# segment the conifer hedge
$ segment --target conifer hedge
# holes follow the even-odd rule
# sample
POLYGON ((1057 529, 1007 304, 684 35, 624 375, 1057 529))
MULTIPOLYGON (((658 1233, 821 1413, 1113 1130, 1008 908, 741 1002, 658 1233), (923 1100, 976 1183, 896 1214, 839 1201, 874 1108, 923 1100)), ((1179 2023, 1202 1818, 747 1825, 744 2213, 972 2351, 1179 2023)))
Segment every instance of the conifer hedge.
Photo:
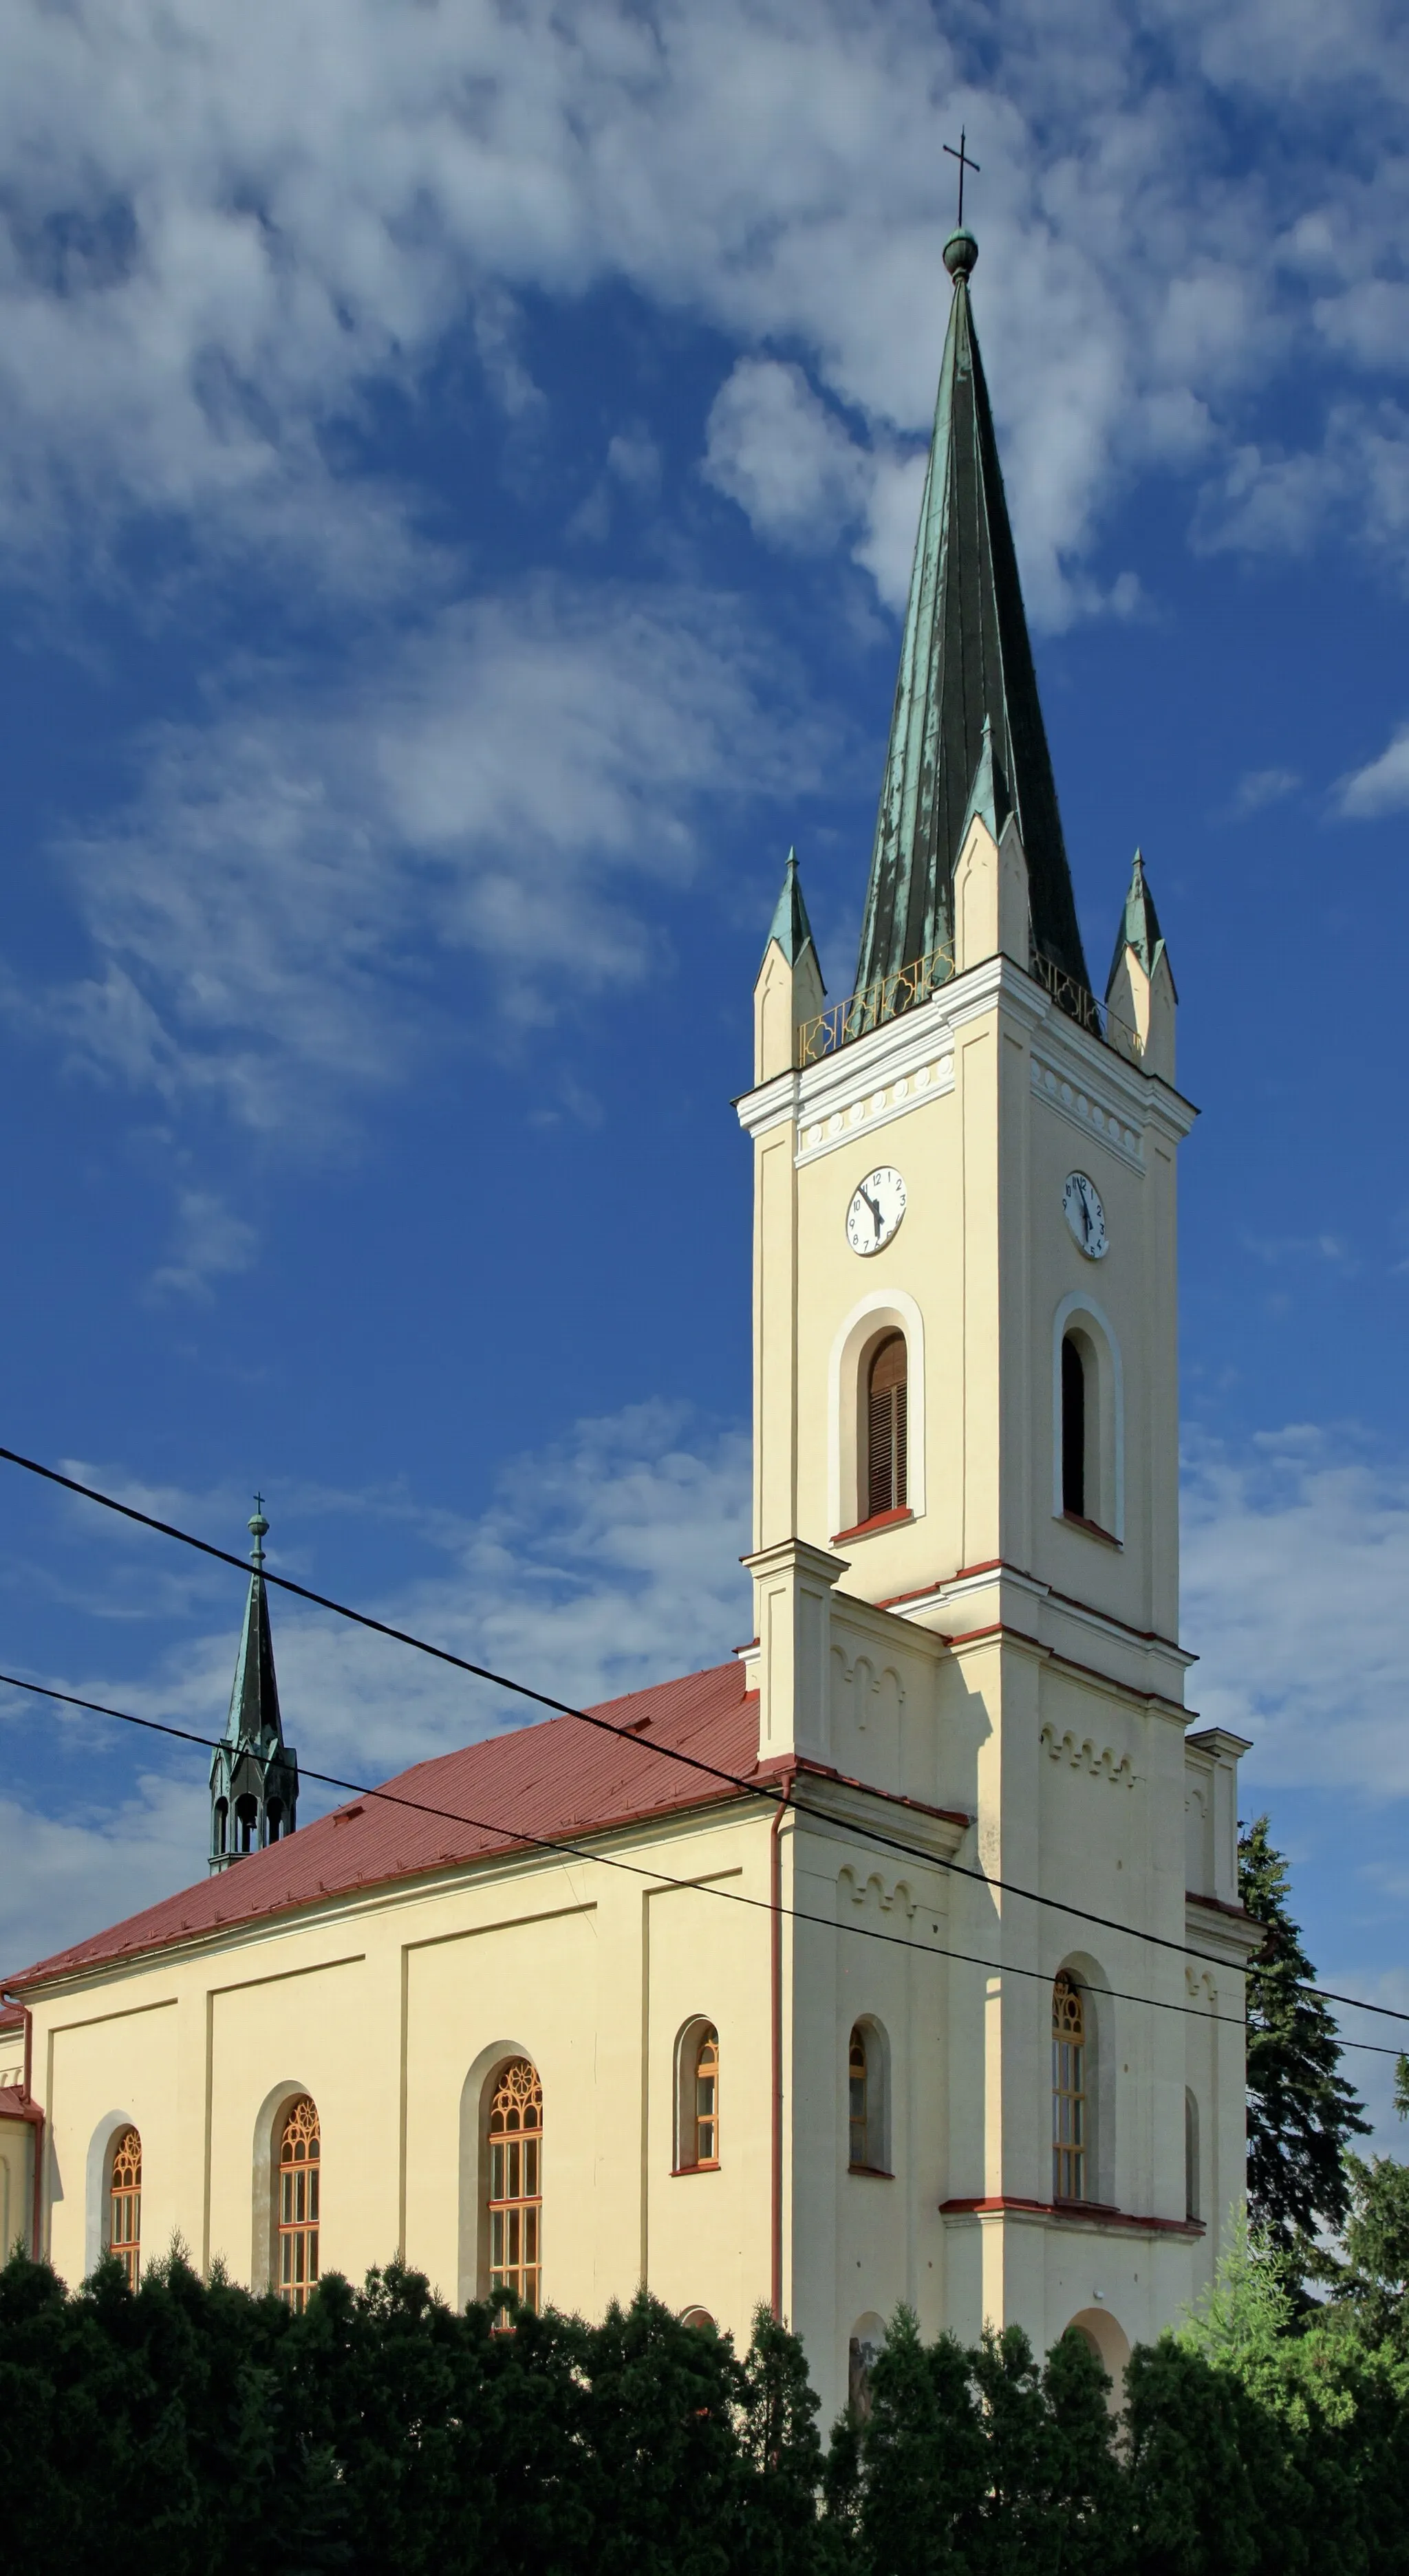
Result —
POLYGON ((1119 2418, 1094 2353, 1070 2334, 1040 2363, 1014 2327, 968 2351, 947 2335, 928 2345, 902 2309, 873 2368, 865 2412, 842 2419, 824 2451, 800 2342, 760 2312, 747 2355, 643 2295, 599 2324, 523 2311, 503 2334, 487 2306, 454 2314, 410 2271, 374 2272, 360 2291, 331 2275, 302 2314, 191 2270, 179 2253, 149 2268, 135 2296, 111 2261, 76 2293, 18 2254, 0 2275, 0 2521, 8 2563, 60 2576, 296 2576, 329 2569, 364 2576, 880 2576, 1382 2576, 1409 2569, 1409 2356, 1403 2168, 1381 2159, 1354 2172, 1361 2242, 1324 2308, 1306 2312, 1272 2250, 1239 2248, 1197 2321, 1132 2355, 1119 2418))

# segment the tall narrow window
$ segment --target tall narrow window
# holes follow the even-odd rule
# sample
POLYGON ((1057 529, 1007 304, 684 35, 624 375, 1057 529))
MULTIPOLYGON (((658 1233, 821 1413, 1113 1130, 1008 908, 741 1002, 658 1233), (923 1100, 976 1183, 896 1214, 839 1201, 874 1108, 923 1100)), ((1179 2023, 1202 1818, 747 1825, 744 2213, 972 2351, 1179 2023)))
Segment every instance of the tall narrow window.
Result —
POLYGON ((1085 1361, 1076 1339, 1069 1334, 1063 1338, 1061 1353, 1062 1495, 1064 1512, 1083 1518, 1087 1517, 1087 1394, 1085 1361))
POLYGON ((506 2292, 534 2311, 541 2305, 541 2159, 543 2120, 542 2088, 535 2069, 527 2059, 511 2059, 500 2072, 491 2100, 488 2125, 489 2179, 488 2203, 490 2296, 506 2292))
POLYGON ((848 2067, 849 2123, 849 2164, 854 2169, 868 2169, 873 2161, 870 2151, 868 2066, 865 2034, 859 2025, 852 2029, 849 2047, 848 2067))
POLYGON ((303 2095, 290 2106, 282 2126, 279 2155, 278 2242, 277 2290, 284 2302, 301 2312, 319 2276, 320 2210, 320 2121, 312 2099, 303 2095))
POLYGON ((1192 2090, 1185 2088, 1185 2128, 1186 2220, 1196 2221, 1200 2217, 1199 2166, 1199 2128, 1197 2099, 1192 2090))
POLYGON ((907 1354, 904 1336, 896 1332, 882 1341, 871 1359, 867 1381, 867 1464, 865 1514, 869 1518, 907 1505, 907 1354))
POLYGON ((715 2166, 720 2162, 719 2097, 719 2045, 717 2029, 707 2024, 699 2035, 694 2074, 693 2161, 696 2166, 715 2166))
POLYGON ((129 2287, 135 2291, 139 2283, 140 2261, 142 2158, 140 2133, 132 2126, 118 2138, 113 2151, 109 2196, 108 2249, 124 2266, 129 2287))
POLYGON ((1086 2038, 1083 1994, 1072 1978, 1063 1970, 1054 1982, 1052 2014, 1053 2199, 1083 2201, 1086 2197, 1086 2038))

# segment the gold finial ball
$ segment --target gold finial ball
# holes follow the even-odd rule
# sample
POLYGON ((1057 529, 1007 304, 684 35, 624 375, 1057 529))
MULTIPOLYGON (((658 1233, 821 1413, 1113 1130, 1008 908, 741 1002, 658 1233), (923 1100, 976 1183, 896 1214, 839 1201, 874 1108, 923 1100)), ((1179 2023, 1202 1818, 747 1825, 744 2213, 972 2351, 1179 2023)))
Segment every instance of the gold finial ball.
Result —
POLYGON ((952 278, 967 277, 971 274, 978 256, 978 245, 973 235, 965 227, 959 227, 948 239, 943 250, 944 263, 952 278))

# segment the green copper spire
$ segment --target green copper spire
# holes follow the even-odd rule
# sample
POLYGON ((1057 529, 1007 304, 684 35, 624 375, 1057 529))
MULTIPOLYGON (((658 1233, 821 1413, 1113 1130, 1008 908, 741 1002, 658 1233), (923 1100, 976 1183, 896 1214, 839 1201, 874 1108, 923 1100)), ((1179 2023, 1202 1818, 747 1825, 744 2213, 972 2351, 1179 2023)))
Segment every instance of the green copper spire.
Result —
POLYGON ((273 1654, 262 1543, 270 1528, 258 1495, 255 1512, 247 1524, 253 1540, 249 1590, 225 1729, 213 1755, 210 1778, 211 1818, 210 1870, 219 1872, 241 1856, 284 1837, 295 1828, 298 1787, 297 1754, 284 1744, 273 1654))
POLYGON ((770 944, 777 940, 789 966, 796 966, 806 948, 811 947, 816 957, 815 944, 802 892, 795 848, 789 847, 784 880, 765 946, 765 955, 770 944))
POLYGON ((982 362, 971 321, 968 281, 978 254, 973 235, 960 229, 943 252, 954 285, 913 568, 888 753, 878 815, 857 973, 857 990, 926 956, 953 935, 953 874, 985 759, 1018 823, 1028 866, 1034 943, 1054 965, 1088 984, 982 362))
POLYGON ((1127 947, 1133 949, 1147 975, 1152 978, 1161 952, 1167 954, 1154 903, 1145 875, 1141 850, 1136 849, 1130 883, 1120 919, 1106 991, 1109 997, 1127 947))

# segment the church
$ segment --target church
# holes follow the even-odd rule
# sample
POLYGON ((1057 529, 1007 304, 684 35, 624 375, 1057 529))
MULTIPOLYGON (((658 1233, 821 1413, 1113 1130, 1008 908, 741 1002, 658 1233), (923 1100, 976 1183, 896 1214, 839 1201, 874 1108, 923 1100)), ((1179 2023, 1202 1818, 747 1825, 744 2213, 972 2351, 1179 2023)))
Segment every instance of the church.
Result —
POLYGON ((854 2391, 899 2301, 932 2333, 1018 2322, 1041 2351, 1074 2322, 1113 2373, 1208 2285, 1243 2197, 1245 1967, 1260 1937, 1237 1903, 1237 1737, 1191 1719, 1179 1633, 1176 1156, 1195 1114, 1175 1084, 1176 985, 1140 857, 1117 900, 1112 968, 1098 999, 1082 945, 969 289, 978 246, 961 226, 944 248, 952 295, 853 993, 829 1005, 792 855, 755 984, 753 1081, 736 1106, 753 1154, 753 1636, 712 1669, 467 1745, 299 1827, 297 1765, 279 1710, 260 1509, 227 1733, 212 1762, 210 1870, 198 1885, 5 1980, 0 2099, 5 2219, 76 2284, 109 2247, 133 2277, 178 2236, 195 2262, 302 2304, 320 2274, 404 2259, 454 2303, 498 2294, 594 2315, 638 2288, 743 2340, 761 2301, 801 2333, 826 2422, 854 2391))

